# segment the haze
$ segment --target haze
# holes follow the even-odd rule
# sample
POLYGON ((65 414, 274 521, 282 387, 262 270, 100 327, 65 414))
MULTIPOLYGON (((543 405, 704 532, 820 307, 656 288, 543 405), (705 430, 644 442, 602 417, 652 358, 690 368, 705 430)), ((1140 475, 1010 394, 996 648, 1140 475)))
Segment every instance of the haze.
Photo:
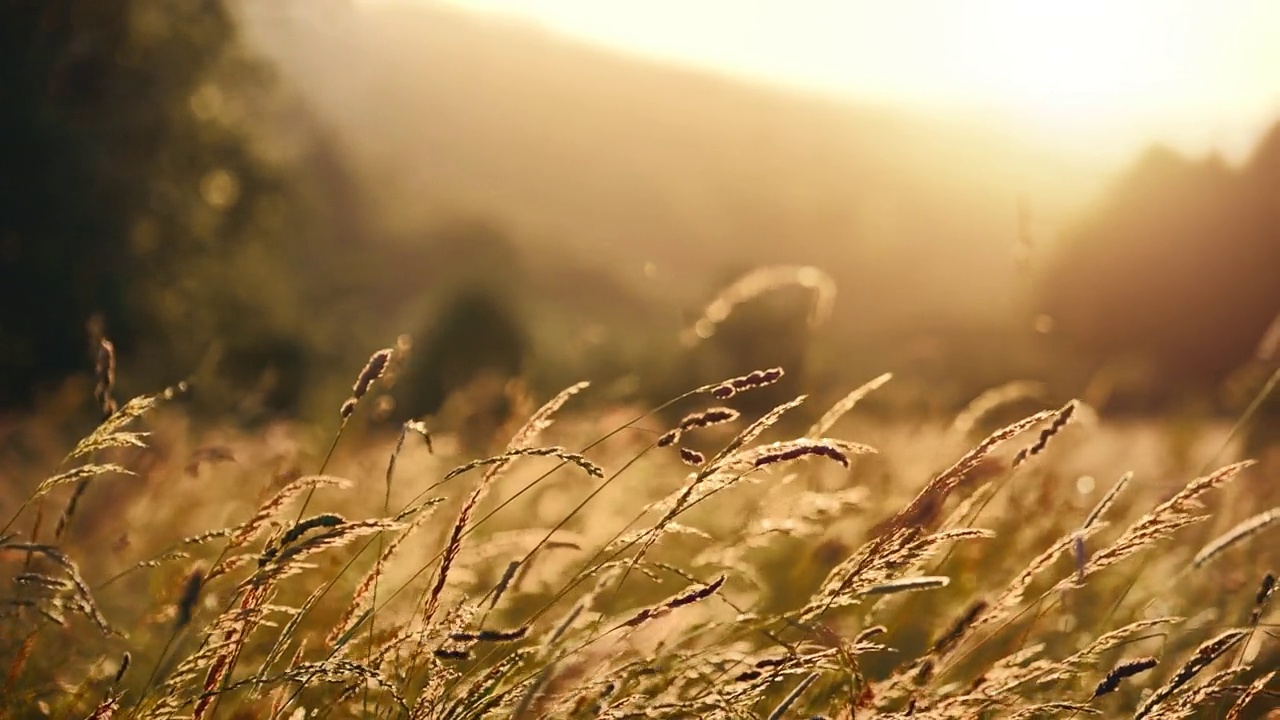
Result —
MULTIPOLYGON (((859 101, 981 119, 1078 155, 1117 161, 1156 140, 1197 155, 1214 149, 1233 159, 1241 157, 1280 110, 1280 3, 1269 0, 1079 0, 1071 3, 1054 0, 909 0, 891 3, 861 0, 451 0, 458 4, 526 19, 558 32, 658 59, 677 61, 759 80, 840 95, 859 101)), ((365 0, 369 2, 421 2, 425 0, 365 0)))
MULTIPOLYGON (((963 398, 1015 376, 1057 375, 1075 393, 1106 360, 1141 352, 1167 360, 1194 356, 1157 330, 1221 351, 1186 372, 1212 384, 1244 361, 1275 316, 1273 171, 1280 159, 1280 128, 1263 138, 1280 114, 1269 76, 1274 9, 1238 2, 1210 15, 1201 5, 1079 4, 912 4, 889 12, 861 2, 736 5, 610 2, 447 3, 419 0, 244 2, 246 37, 304 103, 286 123, 286 135, 302 144, 315 127, 316 181, 326 185, 336 245, 307 255, 330 260, 361 304, 344 311, 376 339, 427 325, 424 295, 470 283, 527 312, 540 367, 559 367, 567 384, 584 361, 613 374, 642 357, 682 358, 675 339, 706 300, 741 273, 766 265, 812 265, 829 274, 839 291, 821 334, 787 339, 755 327, 742 335, 746 351, 724 351, 735 364, 707 376, 777 365, 800 367, 804 358, 767 355, 818 346, 832 376, 872 377, 889 366, 928 381, 930 403, 946 388, 963 398), (1108 338, 1141 338, 1142 348, 1104 346, 1108 338), (1179 329, 1194 315, 1205 329, 1189 335, 1179 329)), ((778 298, 780 317, 790 318, 802 298, 778 298)))

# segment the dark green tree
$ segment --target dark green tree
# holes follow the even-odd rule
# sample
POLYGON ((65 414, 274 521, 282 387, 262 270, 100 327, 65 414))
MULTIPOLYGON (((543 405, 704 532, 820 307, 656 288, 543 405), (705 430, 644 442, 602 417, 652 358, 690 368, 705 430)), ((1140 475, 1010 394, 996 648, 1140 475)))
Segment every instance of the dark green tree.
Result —
MULTIPOLYGON (((194 374, 238 382, 261 369, 237 361, 242 348, 278 344, 297 327, 298 313, 285 260, 291 248, 283 239, 293 202, 283 165, 271 156, 253 125, 269 97, 270 75, 239 43, 235 19, 225 0, 7 0, 0 5, 0 337, 0 403, 11 405, 29 400, 34 389, 87 366, 85 322, 100 313, 123 358, 124 378, 146 376, 136 384, 149 388, 194 374)), ((204 398, 219 397, 216 381, 204 398)))

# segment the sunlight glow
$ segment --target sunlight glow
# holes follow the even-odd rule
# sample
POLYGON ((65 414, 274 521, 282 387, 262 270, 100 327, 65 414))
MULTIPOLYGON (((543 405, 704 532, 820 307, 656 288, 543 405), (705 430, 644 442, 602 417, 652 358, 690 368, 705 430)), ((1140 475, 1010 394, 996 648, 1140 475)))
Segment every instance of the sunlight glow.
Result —
POLYGON ((986 12, 974 12, 960 29, 963 44, 956 58, 961 75, 955 80, 969 83, 972 93, 990 93, 990 100, 1050 112, 1105 112, 1128 105, 1139 106, 1177 96, 1177 28, 1151 22, 1156 2, 1123 4, 1099 0, 1061 3, 987 3, 986 12))
POLYGON ((1269 0, 909 0, 449 0, 454 3, 534 21, 551 30, 653 57, 703 66, 751 78, 846 96, 855 100, 941 112, 958 112, 1000 119, 1070 145, 1123 144, 1159 139, 1196 148, 1246 146, 1280 111, 1280 2, 1269 0))

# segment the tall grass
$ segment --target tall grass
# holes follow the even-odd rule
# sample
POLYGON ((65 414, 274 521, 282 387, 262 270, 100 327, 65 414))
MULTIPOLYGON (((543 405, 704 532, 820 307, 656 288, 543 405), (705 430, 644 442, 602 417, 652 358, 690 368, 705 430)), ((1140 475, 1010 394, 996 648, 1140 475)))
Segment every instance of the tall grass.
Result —
POLYGON ((411 423, 385 438, 365 426, 359 404, 391 360, 391 351, 376 352, 335 416, 340 425, 330 440, 235 435, 228 429, 191 430, 169 392, 114 404, 114 358, 104 344, 97 398, 107 417, 12 506, 0 536, 2 702, 4 717, 516 718, 800 718, 1256 717, 1280 704, 1280 646, 1274 634, 1275 511, 1254 491, 1224 497, 1220 489, 1257 470, 1250 461, 1222 461, 1169 487, 1148 460, 1127 468, 1091 444, 1114 449, 1128 441, 1075 402, 1037 413, 961 444, 1003 398, 1026 396, 1020 384, 980 398, 958 418, 910 429, 881 427, 858 418, 857 403, 892 380, 886 373, 843 397, 802 437, 777 439, 783 419, 811 401, 803 395, 753 419, 731 406, 738 397, 783 377, 778 367, 704 386, 610 427, 601 427, 586 384, 573 385, 538 409, 493 458, 464 458, 449 446, 450 429, 411 423), (74 511, 92 481, 99 500, 50 532, 40 520, 58 500, 74 511), (1106 488, 1075 480, 1082 472, 1121 479, 1106 488), (671 410, 685 415, 673 428, 662 425, 671 410))

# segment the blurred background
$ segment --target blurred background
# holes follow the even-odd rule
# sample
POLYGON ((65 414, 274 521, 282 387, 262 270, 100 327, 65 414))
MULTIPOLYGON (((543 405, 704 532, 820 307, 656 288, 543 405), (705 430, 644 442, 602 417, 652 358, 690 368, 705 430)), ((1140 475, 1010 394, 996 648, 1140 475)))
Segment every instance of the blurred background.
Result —
POLYGON ((189 379, 196 414, 254 424, 273 418, 329 418, 372 349, 413 343, 383 416, 398 420, 484 406, 497 414, 586 378, 603 398, 654 403, 705 382, 775 364, 788 369, 789 387, 833 396, 888 370, 898 378, 877 400, 902 413, 952 412, 984 390, 1011 380, 1041 380, 1049 397, 1081 396, 1106 413, 1239 415, 1280 362, 1280 4, 1267 0, 1101 2, 784 0, 8 0, 0 9, 0 404, 9 416, 82 402, 92 384, 94 332, 113 339, 122 398, 189 379), (747 272, 766 265, 813 266, 835 284, 830 312, 816 319, 813 287, 785 286, 741 305, 716 334, 691 346, 681 338, 719 291, 747 272))

